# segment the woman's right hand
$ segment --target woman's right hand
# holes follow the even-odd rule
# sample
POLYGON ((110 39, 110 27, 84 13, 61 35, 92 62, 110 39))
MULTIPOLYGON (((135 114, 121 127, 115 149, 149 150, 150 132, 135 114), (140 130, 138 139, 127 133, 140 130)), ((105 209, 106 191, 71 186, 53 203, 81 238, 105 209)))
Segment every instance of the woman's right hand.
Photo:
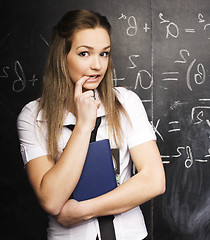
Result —
POLYGON ((79 80, 75 83, 74 98, 75 108, 76 112, 75 112, 77 120, 77 125, 80 126, 84 127, 92 131, 93 127, 94 128, 97 115, 97 110, 100 106, 100 102, 98 99, 94 100, 94 94, 93 90, 88 90, 83 92, 83 85, 88 78, 86 75, 79 80))

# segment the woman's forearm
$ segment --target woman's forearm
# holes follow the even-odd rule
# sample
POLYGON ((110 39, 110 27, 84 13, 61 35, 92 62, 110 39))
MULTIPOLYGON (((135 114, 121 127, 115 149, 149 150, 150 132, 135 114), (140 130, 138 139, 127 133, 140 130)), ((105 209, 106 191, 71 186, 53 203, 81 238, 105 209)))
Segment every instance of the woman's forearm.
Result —
POLYGON ((138 173, 127 181, 121 185, 116 189, 106 194, 94 199, 84 202, 83 203, 83 207, 87 210, 83 212, 87 214, 86 219, 99 216, 119 214, 127 211, 161 194, 165 192, 165 184, 164 177, 157 177, 157 178, 153 176, 152 178, 146 174, 142 173, 138 173))
POLYGON ((157 175, 152 178, 146 174, 142 173, 138 173, 127 181, 112 191, 99 197, 92 199, 80 202, 73 200, 67 201, 60 213, 57 217, 58 222, 67 227, 72 226, 82 221, 88 220, 95 217, 107 215, 114 215, 122 213, 127 211, 138 206, 147 201, 161 194, 165 191, 165 185, 164 174, 161 175, 157 174, 157 175), (155 177, 158 175, 160 177, 155 177))
MULTIPOLYGON (((54 215, 58 215, 63 206, 70 196, 76 186, 81 174, 85 160, 89 144, 90 135, 91 131, 87 131, 86 129, 75 126, 75 128, 60 158, 57 163, 52 165, 50 169, 42 176, 39 175, 39 177, 43 177, 39 180, 34 180, 35 176, 34 174, 35 170, 35 165, 31 165, 31 175, 29 172, 29 177, 34 184, 34 189, 38 197, 40 203, 43 208, 49 213, 54 215)), ((30 168, 27 167, 30 173, 30 168)), ((40 164, 36 166, 40 167, 40 164)), ((36 161, 33 162, 36 164, 36 161)))

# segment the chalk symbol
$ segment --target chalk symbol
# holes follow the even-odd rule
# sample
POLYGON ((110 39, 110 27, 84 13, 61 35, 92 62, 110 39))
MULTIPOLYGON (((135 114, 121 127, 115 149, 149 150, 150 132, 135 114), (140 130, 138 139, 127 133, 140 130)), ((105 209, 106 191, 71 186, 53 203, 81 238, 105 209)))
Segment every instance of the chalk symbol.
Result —
POLYGON ((185 32, 188 33, 195 33, 195 29, 185 29, 185 32))
POLYGON ((49 47, 49 44, 46 40, 41 34, 40 37, 47 46, 49 47))
POLYGON ((206 110, 210 109, 210 106, 195 106, 197 107, 193 107, 191 111, 191 118, 193 121, 196 109, 200 110, 204 109, 208 109, 206 110))
MULTIPOLYGON (((180 128, 173 128, 175 129, 171 129, 167 132, 173 132, 180 131, 180 128)), ((170 124, 168 125, 174 125, 179 124, 179 121, 173 121, 168 123, 170 124)))
POLYGON ((147 31, 151 29, 149 28, 147 23, 145 23, 144 28, 143 28, 146 33, 149 32, 147 31))
POLYGON ((117 86, 117 82, 119 81, 123 81, 126 79, 124 78, 117 78, 117 74, 115 69, 113 69, 113 78, 114 86, 117 86))
POLYGON ((149 99, 147 100, 142 100, 142 102, 147 103, 153 102, 152 98, 151 100, 149 99))
MULTIPOLYGON (((179 78, 172 76, 174 77, 167 77, 162 79, 162 81, 177 81, 178 79, 179 78)), ((173 75, 177 75, 180 73, 178 72, 163 72, 162 75, 170 75, 168 76, 173 75)))
POLYGON ((208 162, 208 160, 206 160, 196 159, 195 161, 199 162, 204 163, 208 162))
MULTIPOLYGON (((163 165, 164 164, 169 164, 170 163, 169 159, 168 161, 166 160, 162 160, 163 165)), ((168 155, 161 155, 161 157, 162 159, 166 158, 170 158, 170 156, 168 155)))
POLYGON ((154 126, 153 122, 151 123, 155 132, 156 134, 157 132, 157 134, 161 139, 163 142, 164 140, 162 136, 158 130, 159 122, 160 124, 160 119, 158 119, 156 125, 154 126))

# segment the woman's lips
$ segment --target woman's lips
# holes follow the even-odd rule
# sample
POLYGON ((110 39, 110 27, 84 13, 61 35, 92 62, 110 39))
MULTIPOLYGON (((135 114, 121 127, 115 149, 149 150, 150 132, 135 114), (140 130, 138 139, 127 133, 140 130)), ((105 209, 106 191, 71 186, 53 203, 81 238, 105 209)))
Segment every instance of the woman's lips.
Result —
POLYGON ((100 76, 101 75, 91 75, 87 76, 89 77, 86 82, 94 82, 98 81, 98 80, 100 76))

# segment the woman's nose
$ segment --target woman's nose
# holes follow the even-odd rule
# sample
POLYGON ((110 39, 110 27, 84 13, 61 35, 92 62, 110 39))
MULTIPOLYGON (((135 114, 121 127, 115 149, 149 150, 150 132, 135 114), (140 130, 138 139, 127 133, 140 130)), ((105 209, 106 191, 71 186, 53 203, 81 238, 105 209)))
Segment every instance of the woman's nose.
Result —
POLYGON ((96 56, 95 55, 92 59, 91 64, 91 69, 98 70, 102 69, 101 68, 101 64, 100 57, 96 56))

